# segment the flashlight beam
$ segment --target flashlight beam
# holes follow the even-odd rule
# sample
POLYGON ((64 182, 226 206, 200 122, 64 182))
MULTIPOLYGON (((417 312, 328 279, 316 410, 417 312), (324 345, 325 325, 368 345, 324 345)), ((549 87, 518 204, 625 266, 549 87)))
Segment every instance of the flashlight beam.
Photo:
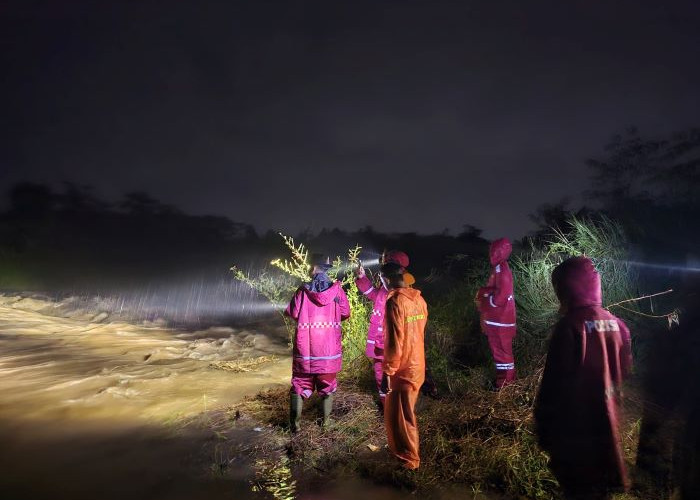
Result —
POLYGON ((616 260, 619 262, 633 266, 638 267, 643 267, 652 269, 667 270, 671 271, 688 272, 700 272, 700 268, 680 265, 674 265, 654 263, 649 263, 637 261, 625 260, 616 260))
POLYGON ((372 258, 374 259, 362 260, 361 261, 363 267, 372 267, 377 266, 381 263, 380 262, 379 258, 372 258))

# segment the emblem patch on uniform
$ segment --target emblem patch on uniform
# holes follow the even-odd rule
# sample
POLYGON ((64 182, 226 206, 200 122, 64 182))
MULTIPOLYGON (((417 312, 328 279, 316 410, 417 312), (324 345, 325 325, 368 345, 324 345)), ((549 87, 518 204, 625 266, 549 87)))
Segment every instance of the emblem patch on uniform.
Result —
POLYGON ((425 319, 425 315, 423 314, 415 314, 417 315, 412 315, 407 317, 406 321, 409 323, 425 319))
POLYGON ((595 320, 593 321, 585 321, 585 325, 586 333, 590 333, 594 331, 604 332, 611 331, 619 331, 619 326, 616 320, 595 320))

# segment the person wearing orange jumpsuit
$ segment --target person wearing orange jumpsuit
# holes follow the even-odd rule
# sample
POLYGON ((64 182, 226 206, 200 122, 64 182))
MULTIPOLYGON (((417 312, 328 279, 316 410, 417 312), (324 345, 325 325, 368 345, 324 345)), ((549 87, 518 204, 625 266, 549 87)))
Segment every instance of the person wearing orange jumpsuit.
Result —
POLYGON ((419 290, 407 287, 404 278, 404 270, 396 264, 390 263, 384 265, 381 269, 380 277, 390 291, 386 303, 384 330, 383 390, 387 393, 385 404, 384 419, 389 448, 406 469, 416 469, 420 466, 419 445, 419 438, 415 407, 420 390, 425 378, 424 334, 428 315, 427 306, 419 290))

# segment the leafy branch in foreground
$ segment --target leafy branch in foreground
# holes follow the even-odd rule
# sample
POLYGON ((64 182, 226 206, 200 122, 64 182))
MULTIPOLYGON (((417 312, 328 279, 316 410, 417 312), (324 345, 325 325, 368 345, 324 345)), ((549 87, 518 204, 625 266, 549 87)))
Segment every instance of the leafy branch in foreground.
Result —
POLYGON ((303 281, 309 280, 309 272, 311 267, 308 260, 308 252, 303 243, 296 245, 293 238, 278 232, 283 239, 291 254, 291 260, 278 258, 271 261, 271 265, 280 269, 286 274, 303 281))

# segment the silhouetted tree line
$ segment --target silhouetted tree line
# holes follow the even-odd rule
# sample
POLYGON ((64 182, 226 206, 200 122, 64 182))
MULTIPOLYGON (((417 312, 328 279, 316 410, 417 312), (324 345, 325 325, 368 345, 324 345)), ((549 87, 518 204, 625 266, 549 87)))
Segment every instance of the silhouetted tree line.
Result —
MULTIPOLYGON (((143 192, 129 192, 120 200, 111 204, 97 197, 89 187, 66 182, 59 191, 43 184, 22 182, 9 190, 9 209, 0 214, 0 258, 30 274, 34 282, 48 286, 139 281, 205 272, 222 274, 234 263, 264 264, 284 251, 280 236, 273 230, 259 235, 252 225, 220 216, 192 216, 143 192)), ((591 174, 591 186, 582 186, 585 195, 583 207, 571 208, 568 200, 542 205, 531 217, 538 227, 530 236, 544 239, 552 226, 566 230, 565 221, 572 215, 584 216, 604 213, 622 224, 631 240, 636 258, 656 261, 682 263, 695 258, 700 239, 700 129, 693 129, 661 138, 645 138, 634 128, 611 139, 602 156, 585 162, 591 174)), ((334 255, 342 255, 349 247, 359 244, 369 251, 380 252, 385 249, 400 248, 411 253, 413 273, 424 279, 436 269, 453 283, 458 282, 474 257, 486 258, 488 245, 477 228, 466 224, 460 234, 381 233, 368 226, 355 231, 347 231, 336 228, 292 235, 312 249, 334 255), (454 255, 470 257, 465 259, 447 259, 454 255)))
POLYGON ((601 212, 622 224, 639 257, 664 262, 683 263, 697 256, 700 245, 700 129, 694 128, 664 137, 645 137, 634 127, 621 134, 615 135, 607 145, 602 156, 587 160, 586 164, 590 172, 590 186, 583 190, 584 206, 571 209, 569 200, 565 199, 555 203, 543 205, 531 216, 539 229, 535 236, 542 236, 551 226, 565 228, 564 221, 571 215, 590 215, 601 212))
MULTIPOLYGON (((272 230, 260 236, 252 225, 220 216, 197 216, 186 214, 176 207, 162 203, 145 192, 131 192, 115 203, 109 203, 96 196, 89 186, 66 183, 58 191, 45 184, 22 182, 9 189, 9 208, 0 215, 0 259, 22 268, 23 274, 31 276, 31 282, 46 288, 72 286, 133 284, 161 278, 185 277, 189 274, 223 276, 232 264, 262 266, 284 252, 282 238, 272 230)), ((480 236, 480 231, 472 226, 465 226, 465 231, 455 237, 445 232, 433 235, 422 235, 415 233, 382 234, 369 227, 350 232, 337 229, 324 229, 317 233, 306 231, 294 236, 313 250, 335 255, 344 255, 348 248, 358 243, 369 252, 380 252, 387 248, 407 248, 415 255, 413 271, 425 277, 450 254, 486 255, 486 242, 480 236)))

